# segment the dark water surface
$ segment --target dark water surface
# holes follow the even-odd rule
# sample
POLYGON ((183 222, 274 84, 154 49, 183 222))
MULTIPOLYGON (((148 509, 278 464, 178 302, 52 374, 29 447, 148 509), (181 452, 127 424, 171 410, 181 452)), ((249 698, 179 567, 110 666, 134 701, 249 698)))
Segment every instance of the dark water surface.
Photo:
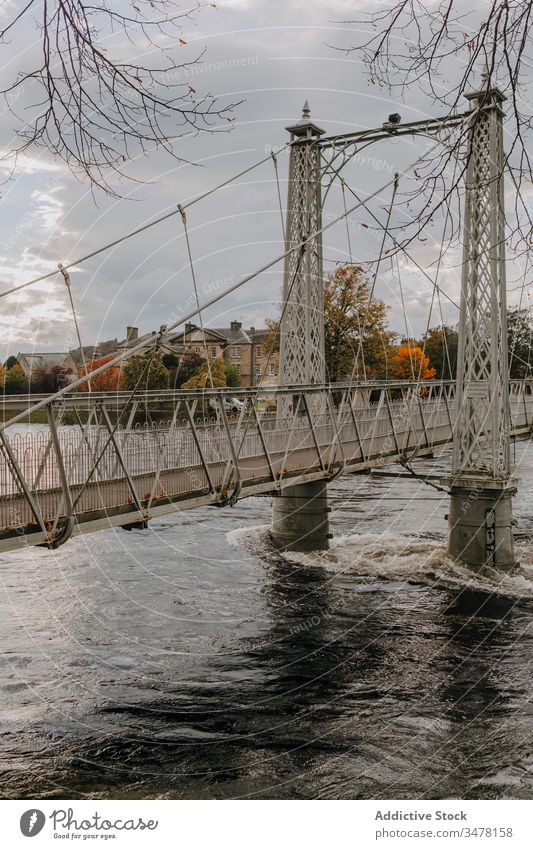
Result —
POLYGON ((251 499, 227 509, 206 508, 154 522, 148 531, 110 531, 75 539, 56 552, 34 549, 1 556, 1 749, 2 797, 99 798, 531 798, 533 794, 533 493, 533 448, 517 445, 521 490, 515 502, 521 570, 509 577, 474 577, 444 555, 446 496, 415 481, 344 477, 330 486, 334 543, 329 553, 281 558, 270 550, 265 529, 271 513, 268 498, 251 499))

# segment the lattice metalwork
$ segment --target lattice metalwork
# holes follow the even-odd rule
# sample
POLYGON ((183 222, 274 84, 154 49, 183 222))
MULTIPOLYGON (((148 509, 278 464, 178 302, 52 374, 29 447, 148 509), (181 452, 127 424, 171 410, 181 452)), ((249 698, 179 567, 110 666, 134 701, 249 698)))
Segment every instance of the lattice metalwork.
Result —
POLYGON ((288 207, 286 225, 286 249, 295 248, 304 240, 312 236, 303 250, 295 250, 286 258, 284 270, 283 295, 283 312, 281 324, 280 357, 280 385, 307 385, 325 382, 322 247, 321 236, 313 236, 321 228, 320 152, 316 141, 323 131, 309 120, 309 107, 305 103, 302 121, 289 129, 294 142, 291 148, 289 172, 288 207))
POLYGON ((510 475, 508 365, 506 310, 505 245, 503 187, 503 171, 502 94, 496 88, 489 93, 471 94, 474 110, 471 127, 465 206, 462 282, 457 384, 457 421, 455 430, 452 473, 454 478, 474 476, 504 482, 510 475))

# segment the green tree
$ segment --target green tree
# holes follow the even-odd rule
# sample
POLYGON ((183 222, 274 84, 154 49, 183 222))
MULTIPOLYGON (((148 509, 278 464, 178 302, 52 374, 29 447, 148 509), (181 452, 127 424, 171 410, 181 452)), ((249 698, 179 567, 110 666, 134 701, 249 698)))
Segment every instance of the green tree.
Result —
POLYGON ((4 365, 8 369, 18 364, 18 360, 15 356, 11 355, 6 361, 4 365))
POLYGON ((446 325, 442 326, 431 328, 425 336, 416 344, 424 350, 436 372, 436 378, 446 380, 456 378, 458 343, 458 331, 453 327, 446 325))
POLYGON ((508 309, 507 317, 509 360, 509 374, 512 379, 519 379, 532 376, 533 359, 531 355, 532 339, 532 327, 528 309, 508 309))
POLYGON ((26 394, 29 390, 29 383, 28 378, 19 364, 17 363, 6 370, 4 389, 6 394, 26 394))
POLYGON ((225 361, 220 357, 209 361, 204 361, 202 365, 194 375, 182 385, 181 389, 192 389, 211 388, 211 386, 217 388, 226 386, 226 382, 225 361))
POLYGON ((167 389, 169 386, 169 373, 163 364, 161 355, 142 354, 135 355, 126 360, 123 371, 123 378, 121 384, 121 389, 131 391, 135 389, 144 390, 152 390, 167 389))
POLYGON ((205 358, 199 354, 194 352, 188 352, 179 358, 174 355, 167 355, 169 361, 163 356, 163 362, 170 372, 170 383, 173 388, 178 389, 195 374, 196 374, 205 362, 205 358), (172 360, 176 362, 173 366, 169 364, 172 360))
POLYGON ((231 387, 240 387, 241 383, 241 376, 236 366, 230 363, 226 363, 224 368, 225 372, 226 380, 226 386, 231 387))

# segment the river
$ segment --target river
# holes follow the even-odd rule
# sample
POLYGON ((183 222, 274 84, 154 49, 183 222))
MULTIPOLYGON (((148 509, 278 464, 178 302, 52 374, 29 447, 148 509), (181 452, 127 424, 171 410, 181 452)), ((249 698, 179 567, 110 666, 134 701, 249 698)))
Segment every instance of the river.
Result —
MULTIPOLYGON (((1 556, 1 793, 3 798, 433 798, 531 798, 533 794, 533 446, 516 444, 520 490, 516 500, 518 570, 511 576, 476 577, 445 557, 447 496, 413 479, 345 477, 330 484, 332 547, 328 553, 281 557, 270 549, 266 529, 271 511, 269 498, 252 498, 226 509, 204 508, 152 522, 149 530, 107 531, 72 540, 55 552, 34 548, 1 556)), ((448 456, 417 464, 424 471, 446 470, 448 456)))

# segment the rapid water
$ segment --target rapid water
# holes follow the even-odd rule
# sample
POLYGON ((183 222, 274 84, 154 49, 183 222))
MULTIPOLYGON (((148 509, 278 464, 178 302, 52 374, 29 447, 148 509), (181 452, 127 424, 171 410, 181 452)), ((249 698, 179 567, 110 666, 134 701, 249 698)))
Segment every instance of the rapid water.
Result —
MULTIPOLYGON (((520 489, 515 505, 519 567, 512 576, 475 576, 445 557, 447 496, 412 479, 345 477, 330 485, 334 541, 328 553, 281 557, 271 550, 266 530, 271 510, 269 498, 248 499, 229 509, 206 508, 152 522, 149 531, 108 531, 73 540, 54 553, 36 548, 1 556, 1 793, 3 798, 531 798, 533 794, 533 448, 521 442, 516 446, 520 489)), ((444 471, 447 457, 417 465, 425 471, 444 471)))

